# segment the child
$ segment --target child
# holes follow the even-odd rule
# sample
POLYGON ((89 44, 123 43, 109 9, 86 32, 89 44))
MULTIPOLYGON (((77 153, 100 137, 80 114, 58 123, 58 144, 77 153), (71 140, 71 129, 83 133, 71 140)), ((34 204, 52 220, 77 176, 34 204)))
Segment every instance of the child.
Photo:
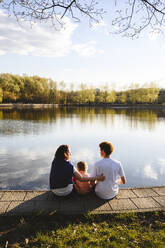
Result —
MULTIPOLYGON (((92 188, 93 182, 88 181, 86 182, 80 182, 79 180, 75 179, 75 183, 74 186, 77 192, 81 194, 86 194, 90 193, 92 188)), ((81 161, 77 163, 77 169, 80 174, 84 177, 89 177, 89 174, 87 172, 88 167, 86 163, 82 161, 81 161)))

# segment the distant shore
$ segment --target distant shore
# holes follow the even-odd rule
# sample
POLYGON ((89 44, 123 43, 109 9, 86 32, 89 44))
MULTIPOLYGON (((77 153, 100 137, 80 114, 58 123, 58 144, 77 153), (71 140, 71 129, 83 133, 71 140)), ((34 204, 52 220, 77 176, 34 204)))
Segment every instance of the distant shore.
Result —
POLYGON ((31 103, 33 104, 29 103, 31 104, 27 103, 29 104, 19 103, 9 103, 5 104, 0 104, 0 109, 40 109, 51 108, 55 108, 59 106, 58 104, 35 104, 31 103))
POLYGON ((0 109, 45 109, 49 108, 66 107, 95 107, 112 108, 160 108, 165 107, 165 103, 163 104, 42 104, 26 103, 28 104, 20 103, 8 103, 4 104, 0 104, 0 109))

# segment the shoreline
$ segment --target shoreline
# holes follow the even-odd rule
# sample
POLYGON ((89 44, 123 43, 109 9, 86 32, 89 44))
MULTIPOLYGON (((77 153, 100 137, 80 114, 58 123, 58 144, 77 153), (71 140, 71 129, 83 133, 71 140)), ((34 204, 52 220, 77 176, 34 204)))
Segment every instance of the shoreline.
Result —
POLYGON ((36 103, 38 104, 32 103, 2 103, 4 104, 0 104, 0 109, 45 109, 49 108, 68 107, 84 107, 95 108, 99 107, 106 108, 129 108, 144 109, 149 108, 147 109, 161 108, 165 108, 165 103, 161 104, 42 104, 36 103))
POLYGON ((27 103, 29 104, 19 103, 9 103, 5 104, 0 104, 0 109, 41 109, 52 108, 56 108, 60 105, 56 104, 35 104, 31 103, 33 104, 29 103, 31 104, 27 103))
POLYGON ((135 212, 163 211, 165 208, 165 186, 154 187, 128 188, 122 189, 120 188, 119 192, 116 197, 110 200, 104 200, 99 198, 93 193, 88 194, 83 196, 76 194, 71 198, 67 199, 60 199, 54 196, 51 190, 8 190, 0 191, 0 204, 1 208, 0 215, 1 216, 21 215, 26 215, 38 213, 49 213, 53 212, 66 215, 70 215, 85 214, 90 212, 92 214, 107 214, 135 212), (84 199, 83 201, 80 199, 84 199))

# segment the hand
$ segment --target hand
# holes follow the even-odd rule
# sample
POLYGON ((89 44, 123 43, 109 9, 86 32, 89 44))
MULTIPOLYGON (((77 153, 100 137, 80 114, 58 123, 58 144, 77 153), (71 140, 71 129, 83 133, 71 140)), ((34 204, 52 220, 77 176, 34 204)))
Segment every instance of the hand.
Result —
POLYGON ((100 174, 102 175, 97 176, 97 180, 100 181, 104 181, 105 179, 105 178, 104 174, 100 174))
POLYGON ((116 182, 118 184, 122 184, 121 179, 117 179, 116 182))
POLYGON ((94 183, 96 180, 96 178, 92 178, 91 180, 90 178, 90 183, 94 183))
POLYGON ((120 184, 125 184, 126 182, 126 180, 124 176, 123 176, 115 181, 117 182, 115 183, 120 184))

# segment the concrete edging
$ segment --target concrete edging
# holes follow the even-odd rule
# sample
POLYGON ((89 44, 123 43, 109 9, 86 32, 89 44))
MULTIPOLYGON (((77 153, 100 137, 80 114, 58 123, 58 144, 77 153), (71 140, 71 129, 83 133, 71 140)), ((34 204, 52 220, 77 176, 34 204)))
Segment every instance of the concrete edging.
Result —
POLYGON ((165 186, 157 186, 155 187, 148 187, 126 188, 120 189, 119 194, 112 200, 103 200, 99 198, 94 194, 90 194, 85 196, 75 195, 74 197, 67 199, 60 199, 55 196, 50 190, 0 190, 0 216, 22 215, 45 214, 52 214, 56 213, 65 214, 84 214, 89 212, 93 214, 106 214, 132 212, 164 211, 165 211, 165 186))

